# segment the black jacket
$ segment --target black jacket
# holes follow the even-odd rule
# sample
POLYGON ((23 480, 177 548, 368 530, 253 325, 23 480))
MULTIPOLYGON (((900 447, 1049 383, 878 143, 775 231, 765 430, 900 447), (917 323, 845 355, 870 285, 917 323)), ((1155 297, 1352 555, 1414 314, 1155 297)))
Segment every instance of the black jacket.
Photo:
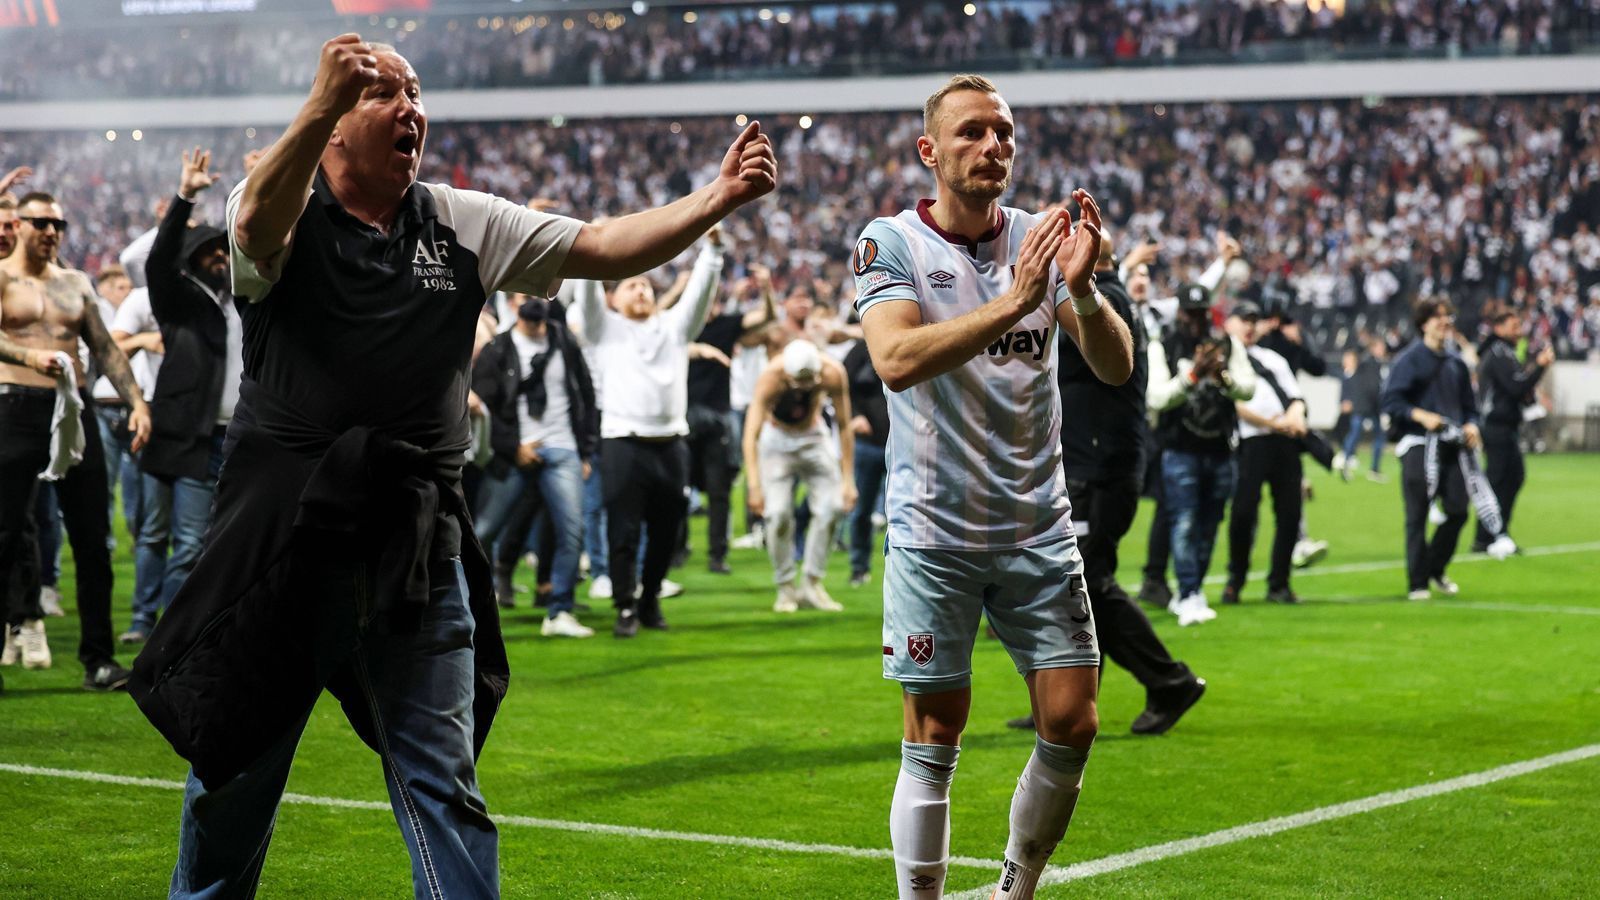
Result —
POLYGON ((844 363, 848 379, 852 413, 866 418, 870 424, 871 435, 856 435, 856 440, 884 448, 888 438, 890 423, 882 380, 875 370, 865 340, 856 342, 845 359, 844 363))
MULTIPOLYGON (((194 203, 175 196, 161 224, 146 264, 150 302, 162 335, 165 353, 151 402, 152 433, 139 462, 144 471, 165 478, 207 479, 214 430, 223 392, 227 347, 227 322, 216 295, 197 278, 189 265, 192 255, 205 244, 224 239, 223 232, 212 226, 187 227, 194 203)), ((221 302, 234 302, 226 287, 222 289, 221 302)))
POLYGON ((1419 408, 1436 413, 1458 425, 1478 422, 1477 406, 1469 369, 1459 354, 1447 348, 1444 353, 1433 353, 1419 337, 1396 356, 1382 390, 1382 411, 1390 417, 1389 437, 1396 441, 1405 436, 1425 434, 1425 429, 1411 418, 1412 410, 1419 408))
POLYGON ((1522 408, 1532 400, 1535 388, 1543 376, 1546 367, 1531 363, 1525 364, 1518 359, 1511 343, 1491 334, 1480 347, 1478 375, 1483 417, 1486 424, 1516 429, 1522 423, 1522 408))
MULTIPOLYGON (((515 463, 520 440, 517 404, 524 402, 519 388, 524 377, 510 331, 497 335, 481 352, 473 367, 472 386, 490 415, 490 442, 494 452, 494 467, 515 463)), ((571 424, 580 459, 593 463, 597 461, 599 442, 599 414, 592 381, 581 351, 552 304, 552 314, 547 322, 547 334, 552 350, 559 350, 563 358, 571 424)))
POLYGON ((1133 373, 1120 387, 1107 384, 1094 374, 1071 337, 1060 335, 1058 377, 1062 408, 1061 434, 1065 477, 1070 479, 1087 480, 1143 470, 1146 422, 1146 391, 1148 379, 1148 342, 1141 317, 1134 313, 1133 302, 1115 272, 1096 272, 1097 287, 1106 298, 1110 309, 1127 323, 1133 339, 1133 373))

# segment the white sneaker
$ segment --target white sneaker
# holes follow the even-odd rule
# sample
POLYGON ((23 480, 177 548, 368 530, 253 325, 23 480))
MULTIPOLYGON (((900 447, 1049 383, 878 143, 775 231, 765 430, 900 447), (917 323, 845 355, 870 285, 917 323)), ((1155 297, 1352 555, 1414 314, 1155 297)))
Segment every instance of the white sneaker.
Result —
POLYGON ((1336 451, 1332 461, 1331 468, 1338 470, 1344 470, 1346 467, 1346 457, 1342 451, 1336 451))
POLYGON ((50 650, 47 643, 44 625, 42 618, 25 622, 20 629, 16 638, 19 647, 23 667, 27 669, 44 669, 52 667, 52 660, 50 650))
POLYGON ((1430 506, 1428 517, 1429 523, 1435 526, 1443 525, 1447 520, 1447 516, 1440 505, 1436 503, 1430 506))
POLYGON ((16 630, 8 626, 0 626, 0 630, 4 631, 3 649, 0 653, 0 666, 13 666, 17 664, 20 654, 20 649, 16 639, 16 630))
POLYGON ((1294 545, 1291 555, 1292 565, 1297 568, 1305 568, 1321 560, 1327 555, 1329 543, 1321 540, 1301 539, 1294 545))
POLYGON ((1486 549, 1486 554, 1499 561, 1503 561, 1518 552, 1518 547, 1514 540, 1507 534, 1502 534, 1493 541, 1486 549))
POLYGON ((845 608, 832 598, 825 589, 820 581, 812 581, 808 580, 800 590, 799 601, 801 607, 833 612, 841 611, 845 608))
POLYGON ((1425 601, 1431 599, 1431 592, 1426 588, 1414 589, 1407 594, 1408 601, 1425 601))
POLYGON ((1216 614, 1209 606, 1204 594, 1197 592, 1185 597, 1178 602, 1178 620, 1181 627, 1202 623, 1215 618, 1216 614))
POLYGON ((62 617, 66 615, 61 603, 61 596, 59 590, 54 586, 41 586, 40 604, 44 615, 52 617, 62 617))
POLYGON ((773 611, 779 613, 795 613, 799 607, 799 590, 793 582, 789 582, 779 585, 777 598, 773 606, 773 611))
POLYGON ((765 543, 764 527, 758 525, 748 533, 732 540, 731 546, 736 549, 764 549, 765 543))
POLYGON ((530 570, 536 572, 538 571, 539 560, 537 554, 529 551, 524 554, 523 560, 530 570))
POLYGON ((600 600, 609 600, 613 598, 613 589, 612 582, 609 576, 600 576, 592 580, 588 595, 589 599, 600 600))
POLYGON ((545 637, 560 637, 583 638, 591 637, 595 634, 594 630, 583 625, 569 612, 563 611, 552 617, 547 617, 541 625, 541 635, 545 637))
POLYGON ((659 599, 670 599, 683 594, 684 588, 681 584, 664 577, 661 582, 659 594, 659 599))
POLYGON ((1433 589, 1447 596, 1456 596, 1459 592, 1459 586, 1446 576, 1441 576, 1431 579, 1431 584, 1433 589))

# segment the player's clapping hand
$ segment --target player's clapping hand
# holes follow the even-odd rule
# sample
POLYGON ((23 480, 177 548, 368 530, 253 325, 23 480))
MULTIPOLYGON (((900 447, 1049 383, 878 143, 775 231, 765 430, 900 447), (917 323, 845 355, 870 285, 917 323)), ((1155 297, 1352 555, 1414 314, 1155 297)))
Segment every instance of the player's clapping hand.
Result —
POLYGON ((186 150, 182 156, 183 165, 178 192, 181 197, 191 201, 201 192, 213 186, 220 176, 208 172, 211 152, 196 146, 192 154, 186 150))
POLYGON ((1099 257, 1102 237, 1102 220, 1097 204, 1086 190, 1078 189, 1072 192, 1071 199, 1079 205, 1082 215, 1077 226, 1062 244, 1055 258, 1058 268, 1066 282, 1070 297, 1084 297, 1090 294, 1094 269, 1099 257))
POLYGON ((1060 250, 1065 240, 1068 218, 1064 210, 1055 208, 1044 213, 1040 220, 1025 235, 1018 255, 1013 284, 1013 289, 1029 311, 1038 306, 1048 293, 1051 262, 1060 250))
POLYGON ((334 116, 341 116, 354 107, 367 87, 377 83, 379 76, 376 57, 370 45, 356 33, 346 33, 333 38, 323 45, 318 68, 312 88, 311 101, 322 112, 334 116))
POLYGON ((723 213, 727 213, 772 191, 776 187, 777 164, 770 138, 760 130, 759 122, 752 121, 732 144, 723 159, 716 184, 723 213))

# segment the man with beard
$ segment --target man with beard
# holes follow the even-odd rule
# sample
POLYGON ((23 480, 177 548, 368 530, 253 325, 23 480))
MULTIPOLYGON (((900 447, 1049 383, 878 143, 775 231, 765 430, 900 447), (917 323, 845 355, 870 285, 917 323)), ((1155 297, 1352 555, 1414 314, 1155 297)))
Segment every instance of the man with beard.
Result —
POLYGON ((115 344, 96 307, 94 286, 83 272, 62 267, 56 261, 69 224, 61 205, 49 194, 34 191, 17 203, 18 247, 0 266, 0 591, 5 606, 9 640, 17 641, 24 666, 38 669, 51 664, 40 609, 40 561, 33 503, 41 473, 55 485, 76 566, 81 633, 78 655, 86 670, 85 689, 107 692, 125 685, 130 674, 115 662, 110 613, 112 577, 107 539, 109 490, 98 428, 86 390, 85 371, 77 351, 81 339, 130 409, 128 425, 136 452, 150 436, 150 411, 140 393, 124 353, 115 344), (81 455, 73 465, 74 445, 81 455))
POLYGON ((1062 207, 1034 215, 998 203, 1010 184, 1016 150, 1014 118, 992 83, 976 75, 956 75, 928 99, 917 145, 922 164, 935 174, 936 198, 868 225, 857 242, 853 262, 860 315, 872 360, 890 393, 888 526, 884 584, 883 672, 903 686, 902 766, 889 815, 899 897, 940 897, 948 865, 949 792, 971 703, 971 652, 981 616, 986 615, 1028 685, 1037 727, 1036 746, 1019 779, 1012 805, 1003 876, 994 898, 1032 898, 1040 873, 1068 828, 1098 724, 1095 703, 1100 659, 1062 466, 1062 413, 1055 378, 1057 329, 1067 333, 1098 378, 1121 385, 1133 371, 1130 331, 1095 289, 1093 271, 1100 247, 1100 212, 1087 191, 1072 192, 1083 218, 1075 230, 1062 207))
POLYGON ((498 834, 477 786, 476 762, 510 678, 487 561, 472 533, 460 482, 469 440, 468 387, 474 341, 485 299, 498 290, 544 293, 556 278, 619 279, 666 263, 733 210, 772 191, 777 174, 770 142, 752 122, 725 152, 713 182, 676 202, 596 226, 532 210, 488 194, 417 181, 429 125, 418 77, 395 49, 347 33, 324 43, 310 95, 289 126, 229 198, 228 215, 232 283, 244 324, 244 371, 209 532, 196 567, 139 658, 130 688, 142 711, 190 764, 171 893, 175 897, 251 896, 255 891, 297 744, 323 688, 334 691, 357 733, 379 757, 418 896, 491 897, 499 895, 498 834))
POLYGON ((199 194, 212 186, 219 176, 209 173, 210 151, 184 152, 178 194, 170 199, 145 265, 150 307, 160 328, 164 356, 150 404, 158 425, 139 460, 145 490, 141 498, 146 514, 165 524, 170 546, 154 608, 142 605, 122 642, 141 643, 155 624, 151 617, 167 609, 195 566, 210 519, 216 482, 222 465, 224 436, 238 402, 242 355, 242 325, 229 284, 230 265, 226 235, 214 226, 189 223, 199 194))

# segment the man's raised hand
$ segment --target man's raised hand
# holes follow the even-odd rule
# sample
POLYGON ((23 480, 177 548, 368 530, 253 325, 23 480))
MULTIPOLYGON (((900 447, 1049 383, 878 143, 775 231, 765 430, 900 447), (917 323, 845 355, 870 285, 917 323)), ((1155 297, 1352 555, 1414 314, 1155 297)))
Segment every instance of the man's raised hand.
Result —
POLYGON ((1037 307, 1048 293, 1051 263, 1063 246, 1068 219, 1066 212, 1059 208, 1051 208, 1025 235, 1018 255, 1013 285, 1013 289, 1023 301, 1028 312, 1037 307))
POLYGON ((221 176, 207 172, 211 156, 210 151, 196 147, 192 153, 185 151, 182 156, 183 165, 178 194, 185 199, 192 201, 200 192, 210 188, 221 176))
POLYGON ((345 33, 323 44, 318 68, 312 88, 311 100, 321 112, 336 117, 342 116, 356 105, 365 89, 378 81, 377 59, 370 45, 356 33, 345 33))
POLYGON ((1098 206, 1086 190, 1078 189, 1072 192, 1071 199, 1078 203, 1082 212, 1078 225, 1061 245, 1055 259, 1071 297, 1086 297, 1091 291, 1093 272, 1099 258, 1102 236, 1102 221, 1098 206))
POLYGON ((760 130, 759 122, 752 121, 735 140, 725 155, 720 168, 717 185, 723 213, 727 213, 772 191, 776 187, 777 164, 770 138, 760 130))

